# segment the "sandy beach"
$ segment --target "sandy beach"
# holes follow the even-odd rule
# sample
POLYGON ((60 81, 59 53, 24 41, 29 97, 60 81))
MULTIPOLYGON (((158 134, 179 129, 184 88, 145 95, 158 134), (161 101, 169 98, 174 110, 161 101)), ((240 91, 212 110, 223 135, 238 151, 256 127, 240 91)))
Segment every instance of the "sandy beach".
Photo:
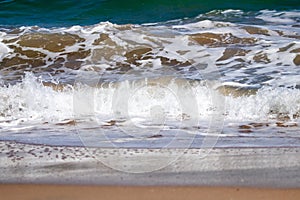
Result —
POLYGON ((140 187, 126 186, 122 187, 102 186, 82 186, 48 185, 0 185, 0 193, 2 198, 8 200, 19 199, 28 200, 37 199, 41 200, 66 199, 71 199, 75 200, 84 199, 88 200, 101 199, 129 199, 133 200, 138 199, 184 199, 223 199, 241 200, 248 199, 271 199, 275 200, 288 199, 300 199, 300 189, 267 189, 228 187, 140 187))
POLYGON ((300 165, 299 148, 218 148, 210 150, 200 149, 116 149, 73 147, 24 144, 12 142, 0 142, 0 167, 1 171, 0 178, 0 194, 5 200, 16 199, 32 200, 37 199, 88 199, 197 199, 201 198, 206 199, 300 199, 300 165), (166 161, 171 158, 177 158, 166 164, 166 161), (149 171, 143 173, 141 169, 149 171))
POLYGON ((299 148, 232 148, 200 149, 129 149, 117 148, 113 149, 105 148, 92 148, 59 146, 33 145, 10 142, 0 142, 0 167, 1 171, 0 178, 0 183, 24 184, 73 184, 80 185, 143 186, 201 186, 256 187, 279 188, 300 188, 300 165, 299 148))

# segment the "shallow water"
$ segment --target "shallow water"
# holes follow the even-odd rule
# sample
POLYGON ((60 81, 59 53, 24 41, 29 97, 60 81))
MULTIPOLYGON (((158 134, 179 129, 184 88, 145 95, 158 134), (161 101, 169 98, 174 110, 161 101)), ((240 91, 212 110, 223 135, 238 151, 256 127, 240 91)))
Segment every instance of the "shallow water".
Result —
MULTIPOLYGON (((227 147, 286 146, 300 146, 299 123, 300 101, 299 79, 300 51, 300 17, 299 10, 283 7, 277 10, 215 10, 196 15, 196 17, 184 18, 168 21, 153 19, 155 23, 146 19, 147 24, 128 24, 124 25, 107 22, 86 26, 82 25, 53 27, 51 23, 46 26, 27 26, 11 25, 3 20, 0 32, 0 139, 56 145, 116 147, 174 148, 227 147)), ((93 21, 87 21, 81 24, 88 24, 93 21)))

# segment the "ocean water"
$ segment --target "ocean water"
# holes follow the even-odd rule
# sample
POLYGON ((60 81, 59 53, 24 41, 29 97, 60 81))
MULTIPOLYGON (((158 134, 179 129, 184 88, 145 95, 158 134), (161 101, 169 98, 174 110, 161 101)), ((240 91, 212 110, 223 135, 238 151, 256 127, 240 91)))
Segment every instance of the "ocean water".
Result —
POLYGON ((213 6, 207 1, 192 0, 182 1, 116 1, 55 1, 50 5, 45 1, 21 1, 5 0, 0 3, 0 140, 5 140, 37 144, 45 144, 69 146, 168 148, 239 147, 300 146, 299 124, 300 108, 300 3, 294 0, 286 1, 215 1, 213 6))
POLYGON ((135 0, 92 0, 88 1, 80 0, 76 1, 70 0, 53 0, 50 5, 48 0, 0 0, 0 24, 7 26, 16 26, 28 25, 32 26, 36 25, 46 27, 79 25, 91 25, 106 21, 118 24, 127 24, 125 23, 135 24, 161 22, 172 20, 195 17, 200 14, 207 13, 216 10, 239 9, 248 12, 255 12, 266 9, 271 10, 296 10, 300 8, 299 1, 295 0, 287 0, 283 1, 277 0, 267 0, 263 1, 257 0, 240 1, 228 0, 216 0, 212 2, 201 0, 145 0, 141 1, 135 0))

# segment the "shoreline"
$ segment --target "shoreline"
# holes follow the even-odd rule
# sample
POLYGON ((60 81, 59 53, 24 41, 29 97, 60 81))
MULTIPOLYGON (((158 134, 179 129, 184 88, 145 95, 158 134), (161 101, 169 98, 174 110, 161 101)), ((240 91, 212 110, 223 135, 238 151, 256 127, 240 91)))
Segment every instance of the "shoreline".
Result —
MULTIPOLYGON (((80 148, 84 149, 89 147, 84 146, 84 144, 80 145, 66 144, 68 145, 57 144, 57 145, 45 143, 32 143, 23 141, 9 140, 1 140, 0 138, 0 148, 3 143, 9 143, 14 144, 25 145, 41 147, 62 148, 66 147, 67 148, 80 148)), ((286 148, 293 149, 299 149, 300 152, 300 145, 281 145, 275 146, 277 145, 271 146, 262 146, 258 145, 256 146, 217 146, 212 148, 215 149, 225 149, 223 150, 230 149, 269 149, 267 148, 275 149, 273 148, 282 149, 288 149, 286 148)), ((122 146, 116 148, 120 149, 124 149, 122 150, 131 149, 142 149, 157 150, 162 149, 161 147, 149 147, 141 148, 136 146, 134 147, 130 147, 122 146)), ((167 147, 163 148, 163 149, 174 149, 178 150, 182 149, 183 150, 190 149, 197 150, 195 149, 200 149, 204 150, 207 149, 211 149, 211 147, 204 147, 198 148, 190 147, 192 148, 181 147, 179 146, 175 148, 171 147, 167 147)), ((91 147, 91 148, 112 149, 111 147, 91 147)))

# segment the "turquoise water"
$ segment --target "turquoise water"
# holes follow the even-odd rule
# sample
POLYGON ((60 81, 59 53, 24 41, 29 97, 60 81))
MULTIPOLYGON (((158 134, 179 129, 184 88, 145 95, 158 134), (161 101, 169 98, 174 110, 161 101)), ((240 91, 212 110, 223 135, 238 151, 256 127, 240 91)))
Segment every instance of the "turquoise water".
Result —
POLYGON ((187 17, 194 17, 202 13, 205 13, 213 10, 238 9, 245 11, 257 11, 265 9, 272 10, 296 10, 300 8, 300 4, 299 0, 246 0, 242 1, 226 0, 217 0, 213 1, 201 0, 128 0, 80 0, 76 1, 66 0, 52 0, 50 4, 48 0, 0 0, 0 25, 5 26, 37 25, 45 27, 77 25, 89 25, 105 21, 109 21, 113 23, 122 24, 131 23, 136 24, 143 23, 158 22, 187 17))

